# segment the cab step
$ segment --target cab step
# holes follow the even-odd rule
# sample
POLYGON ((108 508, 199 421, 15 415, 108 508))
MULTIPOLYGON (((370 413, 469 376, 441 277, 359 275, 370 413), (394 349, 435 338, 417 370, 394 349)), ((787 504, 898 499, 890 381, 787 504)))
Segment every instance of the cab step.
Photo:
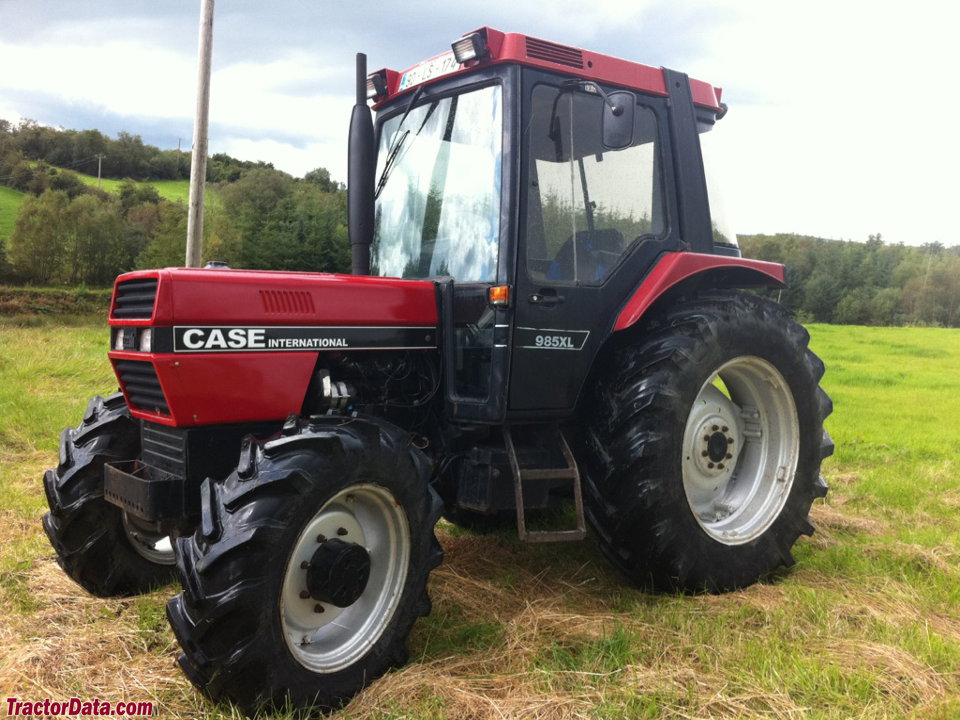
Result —
POLYGON ((575 460, 561 429, 557 426, 550 426, 544 430, 548 434, 548 441, 558 450, 565 464, 557 467, 530 466, 526 460, 531 454, 522 445, 519 452, 510 426, 503 426, 503 436, 513 476, 516 506, 518 538, 523 542, 557 542, 582 540, 586 534, 580 474, 575 460), (570 480, 576 518, 576 527, 572 529, 550 530, 528 530, 524 505, 523 484, 525 480, 570 480))

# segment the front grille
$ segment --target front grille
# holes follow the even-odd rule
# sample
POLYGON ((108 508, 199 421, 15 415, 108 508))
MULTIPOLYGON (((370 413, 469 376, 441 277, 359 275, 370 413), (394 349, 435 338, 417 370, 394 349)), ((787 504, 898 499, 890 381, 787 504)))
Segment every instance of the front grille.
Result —
POLYGON ((142 459, 145 464, 162 470, 181 478, 186 477, 186 430, 168 427, 148 422, 143 422, 141 435, 142 447, 142 459))
POLYGON ((150 319, 153 314, 158 282, 158 278, 140 278, 124 281, 118 284, 116 288, 113 317, 123 319, 150 319))
POLYGON ((148 412, 169 415, 170 410, 165 398, 157 375, 154 367, 151 362, 126 360, 117 360, 115 366, 121 384, 131 405, 135 408, 148 412))
POLYGON ((582 52, 578 49, 528 37, 526 41, 526 49, 527 57, 546 61, 579 69, 583 69, 583 61, 582 52))

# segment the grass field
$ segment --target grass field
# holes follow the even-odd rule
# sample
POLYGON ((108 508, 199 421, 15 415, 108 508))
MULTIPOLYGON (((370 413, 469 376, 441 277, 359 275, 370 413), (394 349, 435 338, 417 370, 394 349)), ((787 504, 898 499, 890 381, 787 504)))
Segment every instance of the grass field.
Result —
MULTIPOLYGON (((824 385, 836 404, 827 426, 837 443, 837 453, 824 467, 832 492, 813 509, 816 535, 797 544, 795 568, 767 582, 724 596, 657 596, 626 586, 590 542, 558 546, 523 546, 508 532, 481 538, 442 524, 439 533, 447 558, 430 579, 434 613, 416 625, 410 640, 411 663, 383 677, 334 717, 346 719, 455 718, 630 718, 951 719, 960 717, 960 409, 960 330, 812 326, 812 345, 829 366, 824 385)), ((140 598, 103 600, 89 597, 62 574, 39 525, 45 506, 39 477, 55 461, 59 429, 80 420, 89 395, 116 387, 105 358, 106 331, 97 321, 22 326, 0 317, 0 614, 0 691, 25 699, 76 697, 156 702, 160 717, 221 719, 239 717, 234 709, 205 702, 172 664, 178 649, 164 618, 164 601, 178 590, 172 586, 140 598)))
MULTIPOLYGON (((189 202, 189 180, 153 180, 146 182, 136 182, 137 185, 150 185, 156 188, 161 197, 173 202, 181 202, 185 204, 189 202)), ((122 180, 103 178, 100 182, 103 190, 114 194, 118 193, 122 180)), ((97 177, 81 173, 77 173, 81 181, 88 185, 96 187, 98 183, 97 177)))
POLYGON ((23 198, 25 194, 8 187, 0 186, 0 241, 9 238, 13 233, 16 216, 23 198))

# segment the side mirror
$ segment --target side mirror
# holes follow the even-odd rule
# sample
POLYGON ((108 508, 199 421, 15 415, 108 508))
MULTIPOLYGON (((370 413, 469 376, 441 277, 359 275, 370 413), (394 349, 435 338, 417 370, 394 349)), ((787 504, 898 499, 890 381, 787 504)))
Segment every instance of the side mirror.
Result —
POLYGON ((636 98, 632 93, 624 91, 606 94, 602 108, 602 145, 609 150, 620 150, 632 145, 633 141, 634 119, 636 104, 636 98))

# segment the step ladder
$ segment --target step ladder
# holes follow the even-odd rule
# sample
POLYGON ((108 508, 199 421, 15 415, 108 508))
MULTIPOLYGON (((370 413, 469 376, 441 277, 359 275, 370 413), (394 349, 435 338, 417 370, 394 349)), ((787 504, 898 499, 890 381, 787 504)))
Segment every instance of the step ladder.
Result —
POLYGON ((561 430, 556 427, 556 435, 559 440, 559 448, 566 463, 566 467, 521 467, 510 426, 503 426, 503 436, 513 476, 516 505, 518 538, 525 542, 556 542, 582 540, 586 534, 580 475, 574 458, 561 430), (571 480, 576 518, 576 529, 527 531, 526 518, 523 495, 523 481, 536 479, 571 480))

